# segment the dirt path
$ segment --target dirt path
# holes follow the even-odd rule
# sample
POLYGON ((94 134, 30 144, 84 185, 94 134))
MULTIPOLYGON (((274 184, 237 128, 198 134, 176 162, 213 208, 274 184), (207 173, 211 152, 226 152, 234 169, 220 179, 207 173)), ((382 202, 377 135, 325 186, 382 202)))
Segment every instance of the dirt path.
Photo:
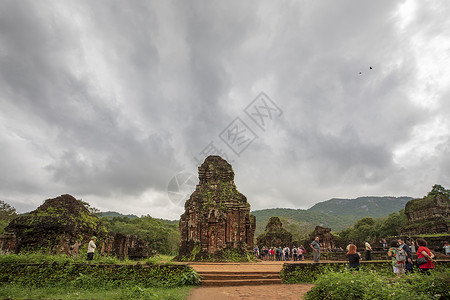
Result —
POLYGON ((250 286, 224 287, 200 287, 193 289, 187 300, 215 300, 238 299, 303 299, 304 294, 310 290, 313 286, 312 284, 282 284, 280 285, 272 285, 250 286))
MULTIPOLYGON (((264 299, 268 298, 281 299, 303 299, 304 294, 310 290, 313 286, 312 284, 273 284, 269 285, 255 285, 208 287, 198 287, 193 289, 187 300, 211 300, 234 299, 264 299)), ((214 272, 277 272, 281 271, 284 262, 269 262, 252 263, 189 263, 198 273, 214 272)))
POLYGON ((198 262, 193 262, 189 264, 192 268, 198 272, 251 272, 280 272, 283 266, 283 262, 278 262, 269 262, 247 263, 212 263, 204 262, 206 263, 198 262))

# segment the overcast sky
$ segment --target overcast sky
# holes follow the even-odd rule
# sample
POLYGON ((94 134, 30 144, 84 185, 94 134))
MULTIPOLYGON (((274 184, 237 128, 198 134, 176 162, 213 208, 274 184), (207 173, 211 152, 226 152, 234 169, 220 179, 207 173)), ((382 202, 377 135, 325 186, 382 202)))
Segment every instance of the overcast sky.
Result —
POLYGON ((249 200, 252 210, 277 207, 306 208, 331 198, 355 198, 359 196, 400 196, 423 197, 435 183, 450 188, 450 1, 151 1, 46 1, 0 0, 0 198, 23 212, 33 210, 45 200, 68 193, 104 211, 110 210, 176 220, 183 211, 183 203, 168 195, 169 183, 177 174, 197 175, 197 160, 214 147, 233 164, 236 186, 249 200))

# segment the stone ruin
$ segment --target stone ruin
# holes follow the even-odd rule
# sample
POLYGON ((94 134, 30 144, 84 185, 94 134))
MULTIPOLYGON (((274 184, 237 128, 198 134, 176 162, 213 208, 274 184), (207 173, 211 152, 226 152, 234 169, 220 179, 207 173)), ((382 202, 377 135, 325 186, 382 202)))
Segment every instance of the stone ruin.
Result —
POLYGON ((450 226, 450 200, 447 195, 440 193, 434 193, 436 194, 429 195, 423 198, 411 200, 405 204, 405 214, 408 220, 408 224, 402 232, 403 235, 409 235, 409 236, 421 234, 427 234, 448 233, 450 226))
POLYGON ((318 236, 320 240, 319 241, 319 242, 321 246, 321 251, 333 251, 335 248, 335 238, 331 233, 331 228, 327 228, 319 226, 316 226, 314 231, 310 234, 310 239, 309 244, 313 241, 316 236, 318 236))
POLYGON ((250 214, 250 205, 247 201, 246 197, 237 190, 234 181, 234 173, 231 165, 219 156, 208 156, 198 170, 199 184, 185 204, 185 211, 181 216, 179 225, 181 234, 181 242, 179 254, 179 258, 188 257, 196 259, 203 259, 209 257, 222 257, 226 251, 233 251, 245 255, 247 250, 253 248, 253 243, 256 220, 254 216, 250 214))
POLYGON ((268 222, 265 229, 264 233, 257 237, 257 244, 260 248, 265 246, 268 247, 286 247, 284 246, 292 247, 292 234, 282 227, 282 223, 279 217, 271 217, 268 222))
POLYGON ((87 245, 91 237, 95 235, 97 238, 97 252, 116 255, 120 258, 137 258, 149 256, 149 248, 147 243, 134 236, 119 234, 113 234, 109 233, 98 217, 91 213, 82 201, 76 199, 72 196, 66 194, 53 199, 48 199, 42 205, 32 212, 19 216, 11 221, 9 225, 5 228, 7 235, 0 236, 0 249, 7 252, 13 252, 18 253, 24 251, 43 251, 54 253, 60 253, 70 255, 76 255, 82 252, 86 252, 87 245))

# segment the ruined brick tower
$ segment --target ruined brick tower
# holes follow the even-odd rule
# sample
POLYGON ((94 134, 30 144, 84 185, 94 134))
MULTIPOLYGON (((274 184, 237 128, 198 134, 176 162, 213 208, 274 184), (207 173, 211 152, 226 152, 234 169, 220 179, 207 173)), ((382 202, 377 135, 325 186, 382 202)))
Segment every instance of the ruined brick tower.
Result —
POLYGON ((234 173, 231 165, 219 156, 209 156, 199 168, 199 183, 195 190, 185 204, 185 211, 180 220, 181 243, 179 257, 195 255, 196 259, 214 256, 221 257, 226 249, 243 253, 248 249, 252 249, 255 227, 255 217, 250 214, 250 206, 245 196, 238 192, 234 183, 234 173))

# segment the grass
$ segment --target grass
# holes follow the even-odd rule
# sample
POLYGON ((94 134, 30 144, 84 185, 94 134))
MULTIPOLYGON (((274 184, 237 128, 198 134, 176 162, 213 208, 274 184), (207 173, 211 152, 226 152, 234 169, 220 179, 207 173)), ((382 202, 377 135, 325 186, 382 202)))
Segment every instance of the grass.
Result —
MULTIPOLYGON (((70 262, 86 262, 86 255, 70 256, 59 254, 46 254, 37 252, 35 253, 7 254, 0 254, 0 263, 41 263, 46 262, 51 263, 55 262, 59 263, 70 262)), ((156 255, 152 257, 146 259, 140 260, 133 260, 127 259, 121 260, 116 257, 110 256, 103 256, 97 253, 96 253, 94 257, 93 263, 102 264, 107 264, 130 265, 137 264, 138 262, 142 264, 149 263, 158 264, 169 263, 175 256, 163 255, 156 255)))
MULTIPOLYGON (((19 270, 18 275, 12 278, 16 279, 21 276, 30 276, 25 281, 5 279, 2 275, 4 283, 0 283, 0 299, 181 299, 186 299, 193 287, 189 285, 193 278, 191 273, 185 272, 178 275, 168 266, 163 268, 164 264, 170 264, 174 256, 159 255, 143 260, 138 261, 126 259, 121 261, 115 257, 102 256, 97 254, 94 258, 92 268, 87 263, 84 255, 76 256, 54 255, 39 253, 22 253, 20 254, 0 254, 0 266, 7 268, 16 265, 23 266, 18 268, 14 268, 10 270, 19 270), (147 276, 140 282, 139 272, 143 269, 133 269, 138 262, 144 265, 149 263, 163 267, 152 273, 157 281, 149 280, 147 276), (43 269, 39 269, 35 277, 29 275, 28 271, 23 272, 24 268, 31 268, 27 264, 38 264, 45 268, 50 268, 53 279, 47 283, 39 279, 43 276, 50 276, 43 269), (80 274, 75 279, 69 276, 64 276, 65 268, 70 271, 72 265, 90 269, 91 273, 80 274), (182 286, 169 285, 165 286, 161 284, 173 279, 182 286), (112 272, 113 281, 103 280, 105 272, 112 272), (97 267, 106 264, 116 264, 121 266, 111 269, 107 265, 105 269, 97 267), (117 278, 122 278, 118 272, 132 272, 121 280, 117 278), (114 275, 119 276, 114 279, 114 275)), ((37 267, 31 266, 33 270, 37 267)))
POLYGON ((191 291, 192 287, 184 287, 166 288, 158 287, 144 288, 139 286, 135 286, 126 288, 99 288, 83 289, 72 287, 52 287, 34 288, 24 287, 20 285, 12 284, 7 284, 3 285, 0 285, 0 298, 3 299, 151 299, 178 300, 186 299, 191 291))

